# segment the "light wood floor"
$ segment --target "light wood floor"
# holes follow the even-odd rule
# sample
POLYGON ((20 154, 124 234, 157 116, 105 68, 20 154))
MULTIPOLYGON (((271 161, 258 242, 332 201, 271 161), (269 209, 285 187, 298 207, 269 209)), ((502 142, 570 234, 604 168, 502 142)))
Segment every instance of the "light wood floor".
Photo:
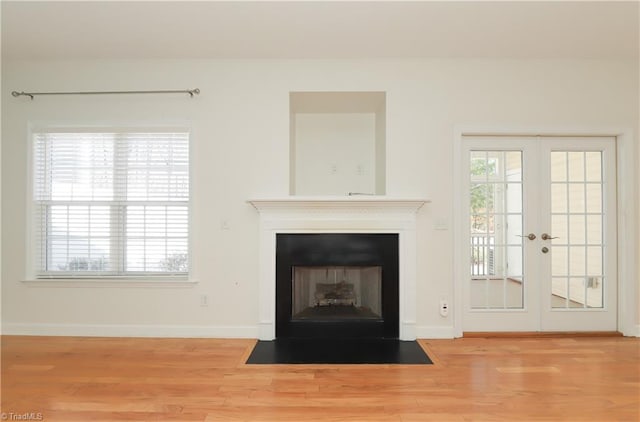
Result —
POLYGON ((10 421, 11 413, 22 416, 25 412, 41 413, 44 421, 168 420, 177 421, 363 421, 527 421, 531 420, 602 421, 640 421, 640 338, 557 338, 425 340, 421 342, 436 364, 421 366, 363 365, 243 365, 255 341, 247 340, 33 337, 4 336, 2 340, 2 410, 10 421))

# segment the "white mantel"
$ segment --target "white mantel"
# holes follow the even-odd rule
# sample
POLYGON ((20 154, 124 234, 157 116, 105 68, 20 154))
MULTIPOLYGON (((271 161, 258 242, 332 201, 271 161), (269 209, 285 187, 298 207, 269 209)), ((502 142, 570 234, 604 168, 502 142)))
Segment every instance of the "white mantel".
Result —
POLYGON ((275 262, 276 244, 276 234, 281 233, 397 233, 399 237, 399 261, 400 323, 399 331, 401 340, 416 340, 416 306, 416 217, 418 210, 429 200, 418 198, 397 198, 385 196, 356 195, 341 197, 288 197, 252 199, 248 201, 258 210, 260 217, 259 332, 260 340, 271 340, 275 338, 275 328, 276 266, 275 262))
POLYGON ((403 211, 415 213, 423 205, 429 201, 425 199, 409 198, 400 198, 384 196, 366 195, 355 195, 351 196, 292 196, 276 198, 253 199, 248 201, 260 212, 278 209, 283 210, 287 209, 291 211, 296 210, 315 210, 319 209, 328 210, 332 209, 373 210, 390 210, 403 211))

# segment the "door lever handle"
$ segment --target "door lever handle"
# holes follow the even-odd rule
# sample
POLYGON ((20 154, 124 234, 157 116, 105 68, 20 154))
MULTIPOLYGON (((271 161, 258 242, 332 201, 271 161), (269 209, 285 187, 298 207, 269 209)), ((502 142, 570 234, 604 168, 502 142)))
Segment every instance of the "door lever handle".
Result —
POLYGON ((517 237, 525 237, 529 239, 530 240, 534 240, 536 239, 536 235, 533 233, 531 233, 527 235, 517 235, 517 237))
POLYGON ((556 239, 559 237, 553 237, 550 235, 546 233, 544 233, 541 235, 541 239, 543 240, 547 240, 556 239))

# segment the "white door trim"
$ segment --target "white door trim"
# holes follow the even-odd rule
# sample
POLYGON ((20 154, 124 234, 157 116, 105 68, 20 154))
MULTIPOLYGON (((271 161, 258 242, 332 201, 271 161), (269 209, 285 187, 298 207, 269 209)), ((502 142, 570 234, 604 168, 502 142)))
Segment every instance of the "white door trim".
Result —
POLYGON ((462 166, 462 141, 464 136, 594 136, 615 137, 617 150, 617 209, 618 225, 617 229, 618 255, 618 329, 624 336, 639 336, 637 320, 639 301, 637 261, 638 257, 638 210, 636 162, 637 152, 632 129, 624 128, 600 128, 516 127, 509 128, 501 127, 456 126, 454 129, 453 156, 453 180, 454 184, 453 201, 453 273, 454 337, 463 336, 463 284, 465 279, 462 269, 466 268, 466 254, 459 251, 466 250, 466 242, 462 237, 463 217, 462 203, 463 179, 461 172, 462 166))

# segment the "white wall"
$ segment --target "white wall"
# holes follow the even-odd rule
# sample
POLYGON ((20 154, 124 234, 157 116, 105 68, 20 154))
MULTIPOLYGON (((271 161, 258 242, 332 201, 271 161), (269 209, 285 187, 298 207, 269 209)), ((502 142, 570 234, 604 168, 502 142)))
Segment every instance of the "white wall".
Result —
MULTIPOLYGON (((0 330, 0 334, 2 334, 2 323, 3 319, 2 304, 2 273, 2 241, 0 241, 0 330)), ((2 142, 0 142, 0 204, 2 203, 2 153, 2 142)), ((1 207, 0 205, 0 240, 2 239, 2 227, 1 220, 2 222, 1 207)), ((0 117, 0 141, 2 138, 2 120, 0 117)), ((2 116, 2 101, 0 98, 0 116, 2 116)), ((0 80, 0 92, 2 92, 2 80, 0 80)), ((0 68, 2 68, 2 59, 0 55, 0 68)), ((1 21, 1 8, 0 6, 0 23, 1 21)), ((1 351, 0 353, 0 360, 1 358, 1 351)), ((1 38, 0 40, 0 46, 1 44, 1 38)))
POLYGON ((375 190, 376 194, 381 195, 386 194, 386 111, 385 102, 376 113, 375 128, 375 190))
POLYGON ((346 195, 350 192, 374 194, 376 190, 376 117, 374 113, 295 113, 295 164, 295 195, 346 195))
POLYGON ((433 229, 436 221, 452 226, 453 208, 452 173, 454 129, 455 125, 527 127, 638 127, 638 66, 632 62, 513 60, 274 61, 223 60, 163 61, 3 62, 2 90, 2 307, 4 327, 12 332, 98 334, 257 336, 258 214, 245 201, 250 197, 285 196, 289 193, 289 91, 386 91, 386 195, 430 198, 432 202, 421 209, 418 219, 418 332, 424 336, 452 332, 453 312, 446 320, 438 315, 439 298, 453 296, 453 231, 433 229), (186 287, 129 285, 120 287, 108 284, 93 287, 89 284, 50 287, 22 282, 26 277, 27 127, 29 121, 61 121, 67 123, 124 122, 141 121, 190 121, 193 129, 193 277, 198 283, 186 287), (203 93, 194 99, 180 96, 107 96, 11 98, 11 90, 55 91, 73 90, 174 89, 199 87, 203 93), (199 307, 202 294, 209 296, 209 307, 199 307), (229 230, 222 230, 221 221, 228 221, 229 230))
MULTIPOLYGON (((640 220, 640 169, 637 167, 640 167, 640 141, 637 141, 637 147, 636 149, 637 155, 635 163, 636 181, 637 192, 635 204, 636 204, 636 215, 634 216, 636 220, 640 220)), ((635 274, 638 287, 637 293, 638 297, 638 303, 640 304, 640 223, 637 227, 638 231, 635 237, 635 244, 638 256, 637 257, 637 265, 635 274)), ((640 114, 640 70, 636 74, 636 109, 639 110, 636 115, 640 114)), ((638 306, 637 309, 636 321, 638 321, 636 328, 636 336, 640 337, 640 306, 638 306)), ((640 139, 640 116, 636 120, 635 132, 636 140, 640 139)), ((640 22, 640 6, 637 10, 637 22, 640 22)))

